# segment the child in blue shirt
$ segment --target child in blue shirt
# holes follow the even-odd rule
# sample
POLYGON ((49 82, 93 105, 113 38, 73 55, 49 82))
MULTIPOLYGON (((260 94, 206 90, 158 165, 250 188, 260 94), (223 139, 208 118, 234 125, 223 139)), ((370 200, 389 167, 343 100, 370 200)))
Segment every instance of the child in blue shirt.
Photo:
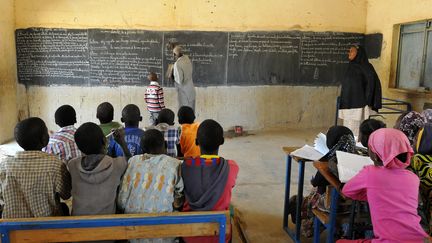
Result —
MULTIPOLYGON (((128 104, 123 108, 121 121, 123 122, 125 126, 124 131, 125 129, 125 141, 129 150, 129 151, 132 156, 136 155, 143 154, 143 151, 141 147, 141 140, 144 134, 144 131, 138 127, 139 123, 142 119, 138 106, 132 104, 128 104)), ((112 137, 110 137, 110 143, 108 149, 108 154, 113 157, 119 157, 124 155, 123 151, 120 145, 116 143, 112 137)))

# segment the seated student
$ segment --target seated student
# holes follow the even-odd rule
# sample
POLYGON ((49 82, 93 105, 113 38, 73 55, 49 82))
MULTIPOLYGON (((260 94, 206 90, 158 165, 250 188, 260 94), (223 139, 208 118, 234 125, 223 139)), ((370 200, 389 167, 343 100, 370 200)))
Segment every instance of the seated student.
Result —
POLYGON ((72 179, 72 215, 90 215, 115 214, 116 210, 116 202, 117 190, 120 184, 122 176, 127 168, 127 160, 130 155, 124 140, 124 133, 122 129, 114 131, 114 138, 124 149, 127 158, 122 157, 112 158, 106 155, 106 139, 102 131, 98 125, 94 123, 88 122, 80 126, 75 133, 75 140, 79 148, 85 155, 82 157, 74 159, 68 162, 68 166, 72 179))
MULTIPOLYGON (((185 159, 181 166, 181 172, 185 187, 184 191, 186 200, 184 206, 183 211, 209 211, 228 210, 231 201, 232 189, 235 185, 236 180, 239 168, 235 161, 225 159, 218 156, 219 148, 224 143, 223 130, 219 123, 213 120, 206 120, 199 125, 196 143, 200 146, 201 156, 197 158, 193 158, 185 159)), ((183 240, 188 243, 195 242, 218 242, 218 237, 188 237, 183 240)), ((227 235, 226 242, 230 241, 231 235, 227 235)))
POLYGON ((120 123, 113 121, 114 115, 114 109, 112 105, 108 102, 102 102, 97 108, 97 112, 96 116, 98 120, 99 119, 100 123, 99 127, 102 129, 104 136, 106 136, 110 133, 112 129, 116 129, 122 127, 120 123))
MULTIPOLYGON (((141 139, 144 133, 144 131, 138 127, 139 123, 142 119, 138 106, 132 104, 128 104, 123 108, 121 121, 125 124, 125 140, 129 151, 132 156, 144 153, 143 152, 141 146, 141 139)), ((120 145, 115 142, 113 138, 110 138, 110 141, 108 149, 108 155, 113 157, 117 157, 124 156, 123 150, 120 145)))
POLYGON ((56 155, 65 162, 66 162, 74 158, 80 157, 81 153, 76 144, 74 140, 74 134, 77 129, 73 126, 76 122, 76 115, 75 111, 73 107, 69 105, 63 105, 56 110, 55 115, 55 123, 62 128, 50 137, 48 145, 42 150, 48 153, 56 155))
POLYGON ((156 121, 156 126, 149 127, 149 129, 156 129, 162 132, 163 132, 165 140, 167 143, 167 155, 174 157, 178 157, 177 149, 177 145, 178 145, 180 141, 178 128, 174 126, 174 123, 175 115, 173 111, 169 109, 162 109, 159 113, 159 115, 156 121))
POLYGON ((186 158, 193 157, 191 158, 199 157, 201 153, 200 152, 200 147, 196 143, 197 129, 198 131, 199 124, 198 122, 194 122, 195 118, 194 112, 192 108, 187 106, 184 106, 179 109, 178 114, 178 120, 181 125, 180 146, 182 155, 186 158))
MULTIPOLYGON (((129 161, 128 167, 124 176, 118 196, 118 206, 120 210, 127 214, 136 213, 151 213, 172 212, 181 207, 183 200, 183 182, 179 172, 181 161, 166 155, 166 148, 163 134, 159 131, 155 129, 146 130, 141 141, 145 154, 133 156, 129 161)), ((131 240, 131 242, 175 242, 172 237, 167 239, 153 239, 131 240)))
POLYGON ((5 157, 0 163, 0 206, 3 210, 2 214, 2 218, 17 218, 38 217, 59 216, 68 214, 68 210, 64 209, 60 202, 60 198, 66 200, 70 198, 71 188, 70 175, 64 163, 57 157, 41 151, 41 149, 47 145, 49 137, 47 128, 45 124, 40 118, 33 117, 23 120, 16 125, 14 134, 16 141, 24 150, 16 153, 15 157, 5 157))
POLYGON ((375 131, 381 128, 385 128, 386 126, 387 125, 383 122, 379 120, 373 119, 366 119, 361 123, 359 131, 359 140, 361 143, 363 147, 367 148, 368 144, 368 140, 371 134, 375 131))
POLYGON ((354 241, 340 240, 337 242, 401 242, 422 243, 427 235, 419 224, 420 218, 417 214, 419 184, 419 180, 417 176, 411 172, 405 169, 409 164, 413 151, 407 138, 402 132, 391 128, 383 128, 373 132, 369 139, 369 154, 375 165, 367 166, 363 169, 344 186, 342 191, 344 195, 355 200, 368 201, 369 204, 375 239, 371 240, 360 240, 354 241))
POLYGON ((409 170, 413 171, 420 179, 420 190, 419 213, 422 219, 421 223, 423 227, 428 234, 432 234, 432 210, 431 206, 432 198, 432 124, 425 124, 424 128, 420 130, 417 136, 414 151, 415 149, 415 154, 412 158, 409 170))
POLYGON ((411 111, 411 112, 404 113, 399 116, 395 124, 394 128, 399 130, 403 132, 408 138, 412 147, 414 147, 414 140, 418 132, 424 125, 427 121, 425 116, 422 114, 415 111, 411 111))
MULTIPOLYGON (((326 211, 329 210, 324 205, 326 188, 330 184, 318 170, 313 178, 312 177, 311 183, 314 188, 312 190, 309 195, 304 198, 302 206, 301 220, 301 233, 306 237, 312 237, 313 233, 313 220, 314 216, 311 209, 315 208, 326 211)), ((331 126, 327 133, 326 145, 331 150, 320 160, 328 163, 329 167, 331 173, 338 177, 336 151, 340 151, 352 153, 357 153, 354 136, 351 130, 344 126, 331 126)), ((292 222, 295 224, 296 214, 296 208, 297 196, 290 197, 289 205, 292 222)))

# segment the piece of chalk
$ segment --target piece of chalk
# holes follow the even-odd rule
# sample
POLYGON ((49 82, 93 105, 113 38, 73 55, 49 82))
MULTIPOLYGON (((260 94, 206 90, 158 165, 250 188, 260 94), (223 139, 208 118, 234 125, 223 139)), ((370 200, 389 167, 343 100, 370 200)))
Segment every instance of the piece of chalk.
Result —
POLYGON ((107 135, 106 136, 107 139, 109 137, 115 132, 113 131, 111 132, 107 135))

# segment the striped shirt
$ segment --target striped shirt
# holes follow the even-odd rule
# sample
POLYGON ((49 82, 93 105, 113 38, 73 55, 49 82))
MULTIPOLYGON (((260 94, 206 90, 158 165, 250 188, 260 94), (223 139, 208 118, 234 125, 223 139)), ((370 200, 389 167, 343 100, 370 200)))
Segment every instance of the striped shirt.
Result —
POLYGON ((145 101, 147 104, 148 111, 153 112, 158 112, 163 109, 165 108, 164 101, 164 97, 163 90, 158 83, 159 82, 152 81, 148 87, 147 88, 145 94, 145 101))
POLYGON ((3 209, 2 218, 17 218, 38 217, 57 216, 62 215, 60 204, 59 197, 65 200, 69 198, 71 194, 71 180, 70 175, 64 163, 56 157, 40 151, 18 151, 14 157, 6 157, 0 161, 0 205, 3 209))
POLYGON ((74 136, 76 129, 73 125, 69 125, 71 126, 66 126, 62 128, 57 132, 50 137, 48 145, 42 150, 48 153, 56 155, 62 160, 66 162, 74 158, 80 157, 82 154, 74 140, 74 136))

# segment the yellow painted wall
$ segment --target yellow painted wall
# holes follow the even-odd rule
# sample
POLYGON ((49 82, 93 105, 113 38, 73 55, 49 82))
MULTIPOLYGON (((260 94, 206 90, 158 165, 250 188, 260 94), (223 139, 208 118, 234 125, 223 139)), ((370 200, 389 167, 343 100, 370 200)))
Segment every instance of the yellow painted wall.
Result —
POLYGON ((385 96, 409 101, 414 105, 414 109, 422 111, 424 102, 432 102, 432 97, 431 93, 408 93, 389 89, 390 70, 392 49, 393 27, 396 24, 432 18, 432 0, 369 0, 367 6, 367 14, 366 29, 367 33, 373 33, 378 32, 383 33, 383 47, 381 56, 379 59, 372 61, 381 79, 383 88, 383 92, 385 96))
POLYGON ((15 51, 14 30, 15 26, 14 9, 14 4, 13 0, 0 0, 0 7, 1 11, 0 18, 0 143, 9 140, 13 137, 13 129, 16 123, 17 119, 16 84, 16 64, 15 51))
POLYGON ((165 30, 181 29, 200 30, 284 30, 291 29, 365 32, 366 0, 351 1, 345 0, 213 0, 36 0, 16 0, 16 28, 31 27, 56 27, 77 28, 90 27, 113 28, 133 28, 165 30))

